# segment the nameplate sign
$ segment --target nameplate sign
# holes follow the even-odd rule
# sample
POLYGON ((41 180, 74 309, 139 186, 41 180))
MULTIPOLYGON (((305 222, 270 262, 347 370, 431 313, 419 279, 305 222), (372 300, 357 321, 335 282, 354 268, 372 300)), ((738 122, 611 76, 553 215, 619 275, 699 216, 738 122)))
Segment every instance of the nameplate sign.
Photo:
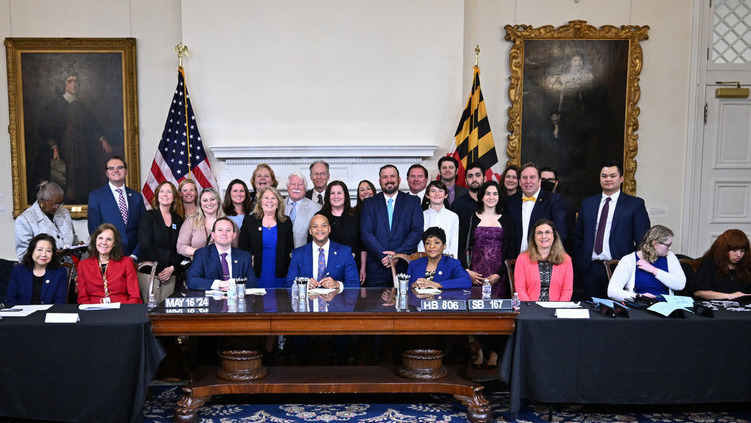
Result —
POLYGON ((511 304, 511 300, 507 299, 468 299, 468 307, 470 311, 482 311, 505 310, 509 311, 512 309, 511 304))
POLYGON ((467 311, 467 300, 451 299, 444 299, 430 300, 422 299, 421 302, 421 307, 420 307, 422 311, 467 311))
POLYGON ((165 308, 209 308, 209 297, 169 297, 165 299, 165 308))
POLYGON ((166 314, 209 314, 209 308, 167 308, 165 311, 166 314))

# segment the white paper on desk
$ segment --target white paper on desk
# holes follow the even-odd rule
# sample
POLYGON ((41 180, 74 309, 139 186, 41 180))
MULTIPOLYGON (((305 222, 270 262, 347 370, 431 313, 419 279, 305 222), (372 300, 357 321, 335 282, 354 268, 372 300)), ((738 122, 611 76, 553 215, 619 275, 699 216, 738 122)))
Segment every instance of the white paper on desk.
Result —
POLYGON ((336 291, 338 291, 338 289, 332 288, 323 288, 319 287, 317 288, 310 289, 307 291, 309 296, 310 295, 322 295, 330 293, 336 291))
POLYGON ((663 297, 667 303, 676 305, 679 307, 694 307, 694 302, 693 298, 687 296, 667 295, 663 295, 663 297))
POLYGON ((435 288, 415 288, 415 290, 418 294, 431 295, 436 295, 441 294, 442 290, 435 288))
POLYGON ((544 308, 567 309, 581 308, 580 303, 578 302, 543 302, 539 301, 535 303, 544 308))
POLYGON ((556 309, 555 313, 555 317, 560 318, 570 318, 581 319, 583 318, 588 319, 590 316, 589 309, 583 309, 556 309))
POLYGON ((45 323, 75 323, 80 321, 78 313, 47 313, 45 319, 45 323))
POLYGON ((80 310, 89 311, 103 310, 107 310, 120 309, 120 302, 114 303, 107 303, 85 304, 81 304, 79 307, 80 310))
POLYGON ((266 295, 266 293, 267 293, 265 288, 246 288, 245 292, 247 296, 248 295, 266 295))
POLYGON ((52 304, 46 304, 42 305, 18 305, 11 308, 14 310, 20 309, 20 311, 0 311, 0 317, 25 317, 39 310, 46 310, 52 307, 52 304))
POLYGON ((678 305, 665 302, 658 302, 647 308, 647 310, 657 313, 666 317, 674 311, 678 309, 693 313, 693 312, 685 308, 678 305))

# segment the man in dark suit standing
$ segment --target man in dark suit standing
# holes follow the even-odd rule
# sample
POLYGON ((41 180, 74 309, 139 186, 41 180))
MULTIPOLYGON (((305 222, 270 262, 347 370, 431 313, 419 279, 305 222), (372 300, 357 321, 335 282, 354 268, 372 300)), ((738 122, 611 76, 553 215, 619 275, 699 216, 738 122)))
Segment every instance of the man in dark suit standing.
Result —
POLYGON ((107 162, 105 172, 109 182, 105 185, 96 189, 89 194, 88 201, 88 227, 89 233, 93 233, 102 223, 111 223, 118 229, 122 239, 125 254, 131 256, 137 261, 140 251, 138 240, 139 223, 142 215, 146 213, 142 195, 124 185, 127 175, 127 164, 121 156, 113 156, 107 162))
POLYGON ((520 168, 520 190, 508 198, 508 212, 514 221, 516 238, 516 248, 510 251, 525 252, 527 248, 529 230, 532 225, 539 220, 545 218, 552 220, 556 226, 562 242, 566 242, 567 237, 565 205, 561 196, 541 188, 540 169, 533 163, 527 163, 520 168))
POLYGON ((340 289, 346 287, 360 287, 359 274, 353 258, 351 248, 347 246, 330 241, 329 237, 331 228, 327 218, 323 215, 317 214, 310 220, 309 232, 313 239, 312 242, 295 249, 292 253, 290 266, 287 276, 287 284, 291 285, 297 277, 310 277, 308 284, 309 289, 320 287, 340 289))
POLYGON ((194 253, 193 261, 187 273, 187 287, 192 290, 227 290, 230 279, 247 278, 246 287, 251 288, 258 286, 252 264, 251 255, 246 251, 232 247, 232 242, 237 236, 234 223, 227 217, 223 217, 216 220, 213 226, 212 233, 214 243, 199 249, 194 253))
POLYGON ((587 296, 592 297, 607 298, 607 276, 602 262, 613 259, 619 259, 628 254, 634 252, 643 235, 650 227, 650 222, 644 201, 640 198, 631 196, 619 190, 624 178, 620 162, 610 161, 603 164, 600 174, 600 182, 602 193, 585 198, 582 202, 574 233, 575 263, 577 273, 575 291, 584 289, 587 296))
POLYGON ((318 160, 312 163, 309 168, 310 172, 310 177, 314 187, 305 193, 305 197, 314 201, 321 205, 323 205, 326 190, 330 176, 330 166, 326 161, 318 160))
POLYGON ((375 196, 365 199, 360 220, 361 236, 362 241, 368 253, 366 263, 367 277, 366 286, 384 287, 393 285, 389 256, 396 253, 410 254, 415 252, 422 235, 424 223, 422 209, 418 197, 397 191, 400 183, 399 171, 394 165, 388 164, 380 168, 379 175, 379 181, 382 191, 375 196))
POLYGON ((439 159, 438 164, 440 176, 440 180, 445 184, 449 191, 448 202, 448 208, 452 205, 454 201, 467 193, 467 188, 457 185, 458 163, 454 157, 448 156, 444 156, 439 159))

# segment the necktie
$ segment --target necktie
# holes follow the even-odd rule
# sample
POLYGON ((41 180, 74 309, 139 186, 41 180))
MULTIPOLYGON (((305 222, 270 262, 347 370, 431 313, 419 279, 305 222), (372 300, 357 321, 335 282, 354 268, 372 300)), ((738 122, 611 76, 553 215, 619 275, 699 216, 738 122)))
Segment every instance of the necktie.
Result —
POLYGON ((531 201, 534 202, 536 201, 536 198, 534 196, 528 197, 523 196, 522 198, 523 202, 531 201))
POLYGON ((226 259, 227 253, 221 253, 220 256, 221 256, 222 274, 222 280, 225 281, 230 279, 230 275, 228 263, 226 259))
POLYGON ((116 192, 119 194, 118 203, 121 215, 123 219, 123 221, 127 226, 128 220, 128 213, 127 206, 123 193, 122 189, 118 188, 117 187, 116 192))
POLYGON ((291 205, 289 216, 293 224, 294 224, 296 217, 296 202, 292 202, 291 205))
POLYGON ((326 265, 324 250, 323 248, 319 248, 318 265, 318 281, 319 281, 325 277, 326 265))
POLYGON ((322 195, 319 192, 317 199, 318 197, 318 203, 322 205, 323 205, 324 202, 323 199, 322 195))
POLYGON ((389 198, 387 204, 387 211, 388 213, 389 227, 391 231, 392 224, 394 207, 393 208, 394 198, 389 198))
POLYGON ((605 204, 603 205, 598 224, 595 241, 594 248, 594 252, 598 255, 602 253, 603 247, 604 234, 609 210, 609 203, 611 199, 610 197, 606 197, 605 204))

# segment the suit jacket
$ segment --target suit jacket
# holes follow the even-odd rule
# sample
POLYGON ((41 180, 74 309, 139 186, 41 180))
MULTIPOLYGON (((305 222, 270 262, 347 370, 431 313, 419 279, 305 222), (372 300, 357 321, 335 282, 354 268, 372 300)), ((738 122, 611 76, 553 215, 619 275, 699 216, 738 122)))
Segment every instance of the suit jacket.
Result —
MULTIPOLYGON (((260 277, 261 273, 263 250, 262 220, 248 213, 243 221, 238 244, 240 249, 250 252, 253 257, 253 266, 255 271, 256 277, 260 277)), ((277 231, 276 264, 275 275, 278 277, 286 277, 290 261, 290 255, 293 249, 293 228, 290 218, 282 222, 277 220, 277 231)))
MULTIPOLYGON (((31 269, 29 269, 22 264, 14 265, 12 272, 5 302, 5 306, 23 305, 27 305, 31 304, 33 274, 31 269)), ((59 267, 54 269, 47 269, 42 285, 40 297, 41 304, 65 304, 67 297, 67 273, 64 267, 59 267)))
MULTIPOLYGON (((352 255, 352 251, 350 247, 330 241, 328 260, 326 264, 326 271, 332 279, 343 283, 345 287, 360 287, 359 273, 352 255)), ((296 277, 304 277, 313 278, 317 277, 317 262, 313 263, 313 243, 309 243, 301 247, 295 249, 292 253, 291 263, 287 275, 287 285, 290 287, 296 277)))
MULTIPOLYGON (((444 255, 439 262, 437 266, 433 281, 441 284, 444 289, 464 289, 471 288, 472 284, 471 279, 467 271, 462 267, 461 262, 457 259, 444 255)), ((410 277, 410 285, 419 279, 425 277, 428 261, 428 257, 423 257, 410 262, 407 273, 410 277)))
POLYGON ((180 267, 181 258, 178 254, 176 248, 178 236, 183 220, 179 215, 173 212, 171 214, 172 223, 171 227, 167 227, 165 223, 160 210, 156 209, 152 209, 147 211, 143 216, 139 225, 139 245, 141 249, 141 256, 139 260, 158 261, 157 271, 160 272, 166 267, 173 265, 177 271, 180 267))
POLYGON ((15 227, 16 253, 20 262, 27 251, 31 239, 38 234, 45 233, 55 238, 57 248, 62 250, 66 245, 74 246, 78 241, 73 225, 70 213, 65 207, 58 208, 51 221, 41 209, 37 200, 34 204, 24 211, 15 221, 15 227))
MULTIPOLYGON (((293 235, 294 247, 297 248, 305 245, 307 242, 310 221, 315 214, 320 210, 322 206, 316 202, 307 198, 303 198, 298 203, 295 222, 293 224, 293 235)), ((290 209, 288 206, 285 210, 287 215, 289 216, 290 209)))
MULTIPOLYGON (((223 272, 219 254, 216 245, 212 244, 199 249, 195 252, 192 263, 188 270, 187 277, 187 285, 189 290, 209 290, 215 280, 222 280, 223 272)), ((251 268, 252 257, 249 253, 240 249, 232 247, 231 250, 232 269, 231 273, 233 278, 238 278, 242 277, 247 278, 246 287, 252 288, 257 286, 257 281, 254 273, 251 268)))
MULTIPOLYGON (((643 199, 620 192, 614 213, 609 238, 609 243, 612 259, 619 259, 635 250, 643 235, 650 227, 650 222, 643 199)), ((597 227, 598 212, 602 194, 598 194, 585 198, 582 202, 580 212, 576 224, 574 236, 574 243, 575 259, 577 270, 585 272, 591 263, 597 227)))
POLYGON ((305 198, 309 199, 318 204, 317 193, 315 199, 313 198, 314 190, 315 189, 310 189, 306 191, 305 198))
MULTIPOLYGON (((527 252, 519 254, 516 262, 514 272, 514 287, 521 301, 538 301, 540 297, 541 285, 540 275, 538 263, 532 263, 527 252)), ((566 255, 564 262, 558 265, 553 265, 552 270, 549 291, 549 301, 570 301, 573 291, 573 269, 571 257, 566 255)))
POLYGON ((94 232, 102 223, 109 223, 115 225, 121 236, 125 254, 139 256, 140 252, 138 240, 139 223, 142 216, 146 211, 141 194, 129 188, 125 187, 125 195, 127 195, 128 211, 128 221, 127 225, 123 222, 119 207, 110 189, 109 184, 105 184, 91 192, 88 199, 88 229, 90 234, 94 232))
POLYGON ((380 193, 364 200, 360 222, 361 236, 363 244, 368 253, 367 260, 368 286, 389 286, 393 285, 391 271, 381 264, 381 260, 384 256, 384 251, 408 254, 415 252, 423 232, 423 215, 420 200, 416 197, 399 191, 395 199, 391 231, 389 227, 388 215, 384 193, 380 193))
MULTIPOLYGON (((134 303, 142 303, 136 270, 132 260, 128 257, 124 257, 119 260, 110 260, 106 272, 111 302, 134 303)), ((99 303, 104 296, 103 278, 100 269, 97 257, 91 257, 78 262, 78 304, 90 304, 99 303)))
MULTIPOLYGON (((540 192, 535 202, 529 221, 527 234, 529 235, 529 229, 539 220, 545 218, 552 220, 555 224, 562 242, 565 243, 567 238, 566 214, 565 205, 562 197, 555 193, 540 188, 540 192)), ((516 240, 516 250, 519 252, 521 246, 523 234, 522 213, 522 198, 523 194, 521 190, 510 196, 507 201, 508 211, 512 218, 514 223, 516 240)), ((515 257, 507 257, 510 259, 515 257)))

